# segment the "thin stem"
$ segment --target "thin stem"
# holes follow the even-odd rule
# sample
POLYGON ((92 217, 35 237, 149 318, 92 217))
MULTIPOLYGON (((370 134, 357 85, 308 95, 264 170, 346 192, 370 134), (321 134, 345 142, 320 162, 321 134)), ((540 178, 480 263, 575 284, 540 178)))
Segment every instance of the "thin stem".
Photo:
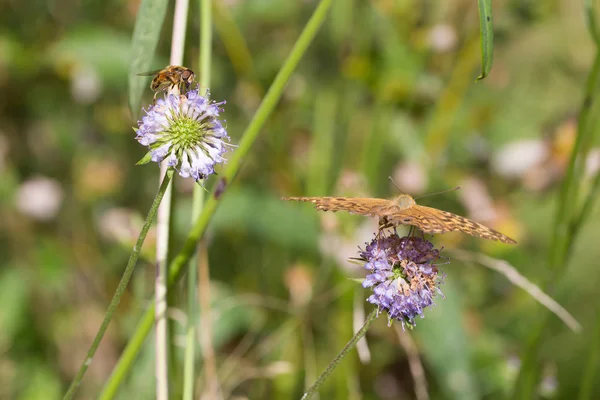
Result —
MULTIPOLYGON (((169 230, 172 198, 172 185, 167 191, 165 198, 159 209, 157 231, 156 262, 155 303, 155 348, 156 400, 168 400, 169 394, 168 384, 169 346, 168 323, 166 313, 168 306, 167 302, 168 256, 169 230)), ((176 0, 175 6, 170 61, 170 65, 181 65, 183 60, 187 14, 189 6, 189 0, 176 0)), ((166 160, 161 163, 161 173, 167 169, 166 160)))
POLYGON ((213 27, 212 16, 212 5, 210 0, 200 0, 200 79, 200 83, 206 87, 209 87, 211 79, 212 47, 212 31, 213 27))
POLYGON ((212 317, 211 306, 210 283, 208 256, 208 250, 206 246, 206 242, 202 240, 200 245, 198 266, 199 272, 199 290, 200 294, 199 299, 200 306, 201 345, 204 362, 206 394, 204 397, 217 400, 223 398, 220 388, 217 371, 215 353, 212 338, 212 317))
MULTIPOLYGON (((172 285, 176 281, 196 250, 196 245, 203 235, 224 191, 238 173, 244 158, 252 147, 261 129, 277 104, 290 77, 323 23, 333 0, 321 0, 276 77, 252 120, 243 134, 238 147, 233 153, 221 178, 210 195, 199 217, 190 231, 182 249, 170 264, 168 286, 172 285)), ((116 367, 119 373, 113 373, 107 382, 101 398, 105 400, 113 398, 118 387, 131 367, 136 355, 141 348, 141 340, 128 343, 124 353, 127 357, 122 356, 116 367)), ((155 305, 151 305, 144 315, 134 334, 135 339, 143 338, 151 331, 144 323, 148 317, 148 313, 152 313, 155 305)))
POLYGON ((584 370, 579 391, 579 399, 584 400, 593 398, 593 392, 594 386, 599 380, 595 377, 600 361, 600 308, 598 308, 596 312, 596 319, 594 329, 590 338, 591 343, 588 347, 588 358, 586 366, 584 370))
POLYGON ((221 0, 212 0, 214 15, 214 23, 216 31, 222 43, 231 63, 232 67, 237 75, 241 78, 250 81, 252 85, 260 89, 261 95, 263 91, 261 84, 258 80, 252 57, 245 38, 231 14, 228 5, 221 0))
POLYGON ((582 105, 579 115, 578 122, 578 132, 560 193, 556 217, 556 224, 550 247, 551 251, 550 266, 553 269, 564 263, 570 244, 569 238, 571 237, 569 226, 572 221, 573 211, 576 205, 578 190, 573 186, 576 184, 578 175, 577 162, 583 149, 583 144, 589 142, 587 135, 593 133, 588 128, 588 122, 592 103, 600 78, 600 51, 598 51, 588 78, 582 105))
MULTIPOLYGON (((198 257, 197 255, 200 250, 200 242, 195 256, 191 258, 188 269, 188 324, 186 328, 186 343, 184 359, 184 373, 183 400, 193 400, 194 396, 196 343, 197 307, 197 294, 196 287, 197 283, 198 257)), ((212 13, 210 0, 200 0, 200 23, 201 25, 199 43, 200 41, 200 84, 208 90, 210 86, 210 74, 212 47, 212 13)), ((205 189, 199 185, 194 186, 192 213, 192 220, 196 220, 199 216, 203 208, 205 189)))
MULTIPOLYGON (((157 400, 168 400, 168 330, 166 313, 167 309, 167 292, 166 277, 168 274, 168 264, 167 266, 170 213, 170 209, 172 193, 172 185, 170 185, 166 191, 164 201, 158 211, 157 226, 156 261, 155 296, 155 329, 156 333, 155 342, 155 347, 156 357, 155 364, 156 386, 156 396, 157 400)), ((167 166, 164 161, 161 165, 161 173, 167 166)))
POLYGON ((595 16, 593 4, 593 0, 584 0, 584 12, 586 20, 588 30, 597 47, 600 47, 600 32, 598 31, 597 22, 595 16))
POLYGON ((171 65, 183 65, 183 60, 186 28, 187 24, 187 18, 189 6, 189 0, 176 0, 174 15, 174 23, 172 35, 170 62, 171 65))
POLYGON ((421 361, 418 348, 415 342, 409 333, 404 330, 400 325, 396 325, 395 330, 398 337, 399 341, 405 352, 407 357, 411 374, 413 378, 415 393, 417 400, 428 400, 430 399, 427 387, 427 381, 423 365, 421 361))
POLYGON ((148 335, 154 324, 154 315, 155 305, 152 303, 137 326, 133 335, 130 339, 111 375, 102 390, 98 400, 109 400, 114 399, 121 383, 127 375, 148 335))
POLYGON ((600 172, 597 172, 592 184, 592 186, 581 208, 580 213, 576 217, 574 221, 571 226, 572 234, 574 238, 579 232, 582 225, 591 212, 593 206, 595 202, 598 197, 598 193, 600 189, 600 172))
MULTIPOLYGON (((196 290, 197 278, 197 270, 194 266, 197 260, 197 256, 192 257, 188 271, 188 315, 186 331, 186 342, 184 360, 184 383, 183 400, 193 400, 194 396, 196 341, 197 306, 197 294, 196 290)), ((196 216, 201 212, 203 200, 203 190, 201 195, 198 197, 195 189, 194 193, 192 214, 196 216)))
POLYGON ((304 395, 301 400, 307 400, 311 398, 327 378, 333 371, 341 361, 366 333, 378 315, 378 310, 376 309, 370 313, 361 329, 359 330, 339 353, 318 378, 315 382, 307 391, 304 395))
POLYGON ((131 277, 139 256, 141 249, 150 227, 156 216, 159 206, 173 175, 173 170, 168 170, 149 211, 146 219, 128 261, 127 265, 107 310, 105 316, 97 333, 89 349, 86 357, 63 399, 68 400, 72 399, 85 374, 102 339, 110 323, 110 322, 131 277))
MULTIPOLYGON (((191 258, 188 273, 188 325, 186 329, 186 343, 184 363, 184 392, 183 396, 184 400, 193 400, 194 396, 196 340, 197 308, 197 294, 196 290, 197 280, 197 262, 198 258, 196 254, 195 256, 191 258)), ((197 185, 194 190, 192 213, 194 220, 201 212, 204 200, 204 190, 197 185)))

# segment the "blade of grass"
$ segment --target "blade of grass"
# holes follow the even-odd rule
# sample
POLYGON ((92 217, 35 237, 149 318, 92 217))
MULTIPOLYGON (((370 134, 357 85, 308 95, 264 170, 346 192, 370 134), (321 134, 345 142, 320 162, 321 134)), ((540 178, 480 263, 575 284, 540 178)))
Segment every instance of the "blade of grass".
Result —
POLYGON ((141 100, 143 92, 147 85, 148 80, 136 75, 139 73, 147 72, 151 67, 152 62, 166 13, 168 2, 167 0, 142 0, 139 7, 132 38, 131 56, 129 74, 129 106, 134 119, 137 119, 141 105, 141 100))
POLYGON ((594 0, 584 0, 584 7, 587 26, 589 32, 597 47, 600 47, 600 33, 598 30, 597 24, 595 16, 595 12, 593 8, 593 4, 594 0))
POLYGON ((594 384, 598 382, 598 378, 595 378, 598 367, 600 364, 600 307, 598 307, 594 329, 591 336, 592 340, 588 350, 589 354, 587 362, 582 377, 578 399, 583 400, 592 399, 594 384))
POLYGON ((534 284, 525 277, 519 273, 517 269, 504 260, 495 259, 484 254, 476 254, 459 250, 453 250, 452 253, 456 255, 458 259, 470 262, 476 262, 481 265, 496 271, 505 276, 510 282, 526 291, 531 296, 560 319, 575 333, 580 333, 582 328, 578 321, 565 309, 557 302, 541 290, 538 286, 534 284))
POLYGON ((238 76, 247 78, 252 80, 256 85, 261 85, 258 81, 251 54, 249 50, 245 39, 235 22, 229 13, 228 8, 219 0, 213 1, 214 13, 214 21, 215 27, 224 46, 232 65, 238 76))
POLYGON ((492 11, 492 0, 478 0, 478 8, 480 23, 481 62, 481 75, 477 77, 476 82, 486 77, 491 70, 493 62, 493 45, 494 39, 492 11))

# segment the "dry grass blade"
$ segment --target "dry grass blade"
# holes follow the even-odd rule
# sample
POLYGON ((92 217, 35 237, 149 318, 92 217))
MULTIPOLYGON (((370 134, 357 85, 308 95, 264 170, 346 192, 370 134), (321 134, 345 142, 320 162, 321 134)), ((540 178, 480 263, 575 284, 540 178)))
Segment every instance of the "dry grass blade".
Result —
MULTIPOLYGON (((353 333, 356 334, 360 330, 362 322, 365 321, 366 316, 364 308, 365 306, 364 296, 362 292, 362 288, 357 287, 354 294, 353 315, 353 333)), ((371 360, 371 355, 368 344, 365 336, 357 342, 356 348, 360 361, 364 364, 368 364, 371 360)))
POLYGON ((580 333, 582 328, 578 321, 565 309, 553 299, 542 291, 539 287, 531 282, 517 271, 514 267, 504 260, 499 260, 479 253, 475 253, 459 250, 453 250, 452 252, 459 260, 470 262, 475 262, 481 265, 494 270, 502 274, 510 281, 527 292, 536 300, 563 321, 570 329, 576 333, 580 333))
POLYGON ((410 334, 402 329, 401 325, 395 324, 394 326, 401 346, 402 346, 406 353, 409 363, 409 367, 415 386, 415 392, 417 400, 429 400, 429 396, 427 388, 427 383, 423 366, 419 356, 419 352, 417 347, 410 334))

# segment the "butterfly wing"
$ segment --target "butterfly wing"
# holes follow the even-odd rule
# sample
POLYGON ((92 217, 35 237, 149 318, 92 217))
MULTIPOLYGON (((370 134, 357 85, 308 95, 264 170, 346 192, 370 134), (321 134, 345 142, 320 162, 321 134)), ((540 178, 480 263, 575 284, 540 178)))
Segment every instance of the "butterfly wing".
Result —
POLYGON ((339 211, 346 211, 352 214, 357 214, 374 217, 379 217, 390 214, 398 208, 392 201, 384 199, 370 198, 333 197, 283 197, 282 200, 310 202, 314 204, 317 210, 334 212, 339 211))
POLYGON ((438 233, 443 233, 451 231, 459 231, 469 235, 486 239, 499 241, 510 244, 515 244, 516 241, 496 231, 481 224, 461 216, 441 210, 424 206, 416 205, 399 211, 395 214, 387 217, 388 221, 394 225, 410 225, 415 226, 424 232, 433 234, 438 233))

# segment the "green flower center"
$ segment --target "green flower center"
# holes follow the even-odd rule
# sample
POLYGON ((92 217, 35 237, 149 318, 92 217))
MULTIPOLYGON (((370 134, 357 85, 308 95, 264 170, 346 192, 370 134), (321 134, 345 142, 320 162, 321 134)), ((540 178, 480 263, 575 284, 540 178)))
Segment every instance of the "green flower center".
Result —
POLYGON ((166 139, 172 143, 173 147, 178 148, 188 148, 196 146, 201 141, 205 134, 207 126, 207 124, 197 119, 184 116, 178 116, 172 120, 167 131, 164 132, 166 139))

